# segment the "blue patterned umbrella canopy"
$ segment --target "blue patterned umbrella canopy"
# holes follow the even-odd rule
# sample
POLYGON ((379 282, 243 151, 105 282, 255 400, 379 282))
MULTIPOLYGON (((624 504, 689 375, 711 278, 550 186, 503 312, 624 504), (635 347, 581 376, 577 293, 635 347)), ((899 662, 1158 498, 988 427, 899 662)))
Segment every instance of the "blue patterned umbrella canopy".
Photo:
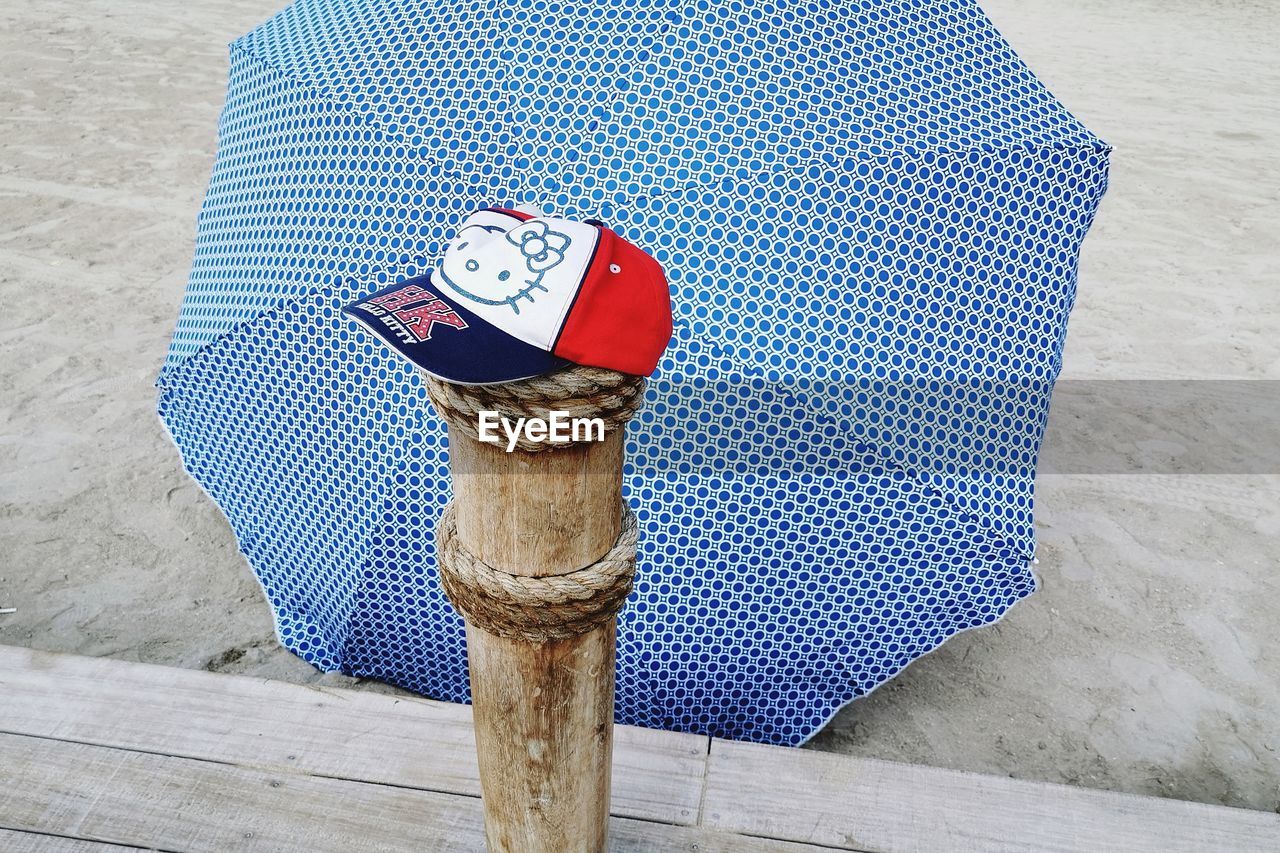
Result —
POLYGON ((617 710, 620 722, 777 743, 801 743, 833 714, 960 630, 991 622, 1035 588, 1031 513, 1035 464, 1075 290, 1078 251, 1106 185, 1108 148, 1055 101, 970 0, 564 3, 523 0, 300 0, 231 46, 231 80, 188 289, 159 386, 161 415, 191 472, 223 509, 274 610, 281 642, 317 667, 385 680, 431 696, 464 702, 469 695, 462 625, 438 586, 433 526, 449 495, 446 432, 429 407, 421 378, 338 312, 343 303, 428 269, 467 212, 489 204, 534 203, 560 216, 601 218, 666 266, 677 311, 675 339, 628 438, 627 497, 641 521, 640 577, 619 627, 617 710))

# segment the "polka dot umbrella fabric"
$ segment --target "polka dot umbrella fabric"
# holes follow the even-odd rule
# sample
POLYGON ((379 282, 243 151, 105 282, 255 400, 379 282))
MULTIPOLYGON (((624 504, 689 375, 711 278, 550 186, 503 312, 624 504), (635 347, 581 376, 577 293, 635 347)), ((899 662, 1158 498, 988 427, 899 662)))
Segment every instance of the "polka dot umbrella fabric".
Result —
POLYGON ((638 582, 619 623, 617 714, 619 722, 779 744, 801 744, 846 703, 869 692, 957 632, 993 622, 1034 589, 1032 503, 1036 460, 1076 288, 1077 254, 1106 186, 1109 149, 1047 92, 973 2, 702 2, 560 3, 523 0, 299 0, 231 46, 230 83, 188 288, 159 385, 161 414, 191 474, 223 509, 273 609, 281 643, 317 667, 390 682, 438 699, 469 700, 463 627, 442 593, 435 559, 434 524, 450 495, 447 432, 430 407, 419 375, 339 313, 340 306, 385 285, 428 271, 466 214, 487 204, 534 204, 558 216, 600 219, 652 253, 667 268, 676 312, 674 340, 628 433, 625 493, 642 524, 638 582))

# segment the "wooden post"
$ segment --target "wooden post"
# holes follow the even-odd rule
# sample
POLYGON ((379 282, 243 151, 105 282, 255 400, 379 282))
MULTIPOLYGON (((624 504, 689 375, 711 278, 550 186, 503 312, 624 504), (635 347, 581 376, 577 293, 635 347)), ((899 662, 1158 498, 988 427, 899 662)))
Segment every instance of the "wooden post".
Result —
MULTIPOLYGON (((459 600, 485 593, 477 588, 459 592, 455 570, 446 579, 446 590, 467 619, 468 655, 487 843, 491 853, 595 853, 606 849, 611 768, 617 599, 600 612, 604 620, 588 631, 561 639, 528 639, 489 618, 485 627, 477 625, 479 604, 459 600)), ((461 389, 432 381, 431 397, 449 424, 450 463, 454 486, 453 551, 515 579, 566 578, 587 569, 616 547, 624 516, 621 488, 624 432, 620 425, 606 431, 604 440, 536 452, 479 442, 469 407, 457 407, 459 392, 469 393, 475 409, 503 410, 506 400, 488 401, 474 397, 510 387, 461 389), (452 405, 441 397, 452 392, 452 405)), ((546 411, 561 408, 553 398, 529 407, 546 411)), ((441 554, 442 575, 461 560, 441 554)), ((620 420, 624 423, 640 402, 637 394, 620 420)), ((616 382, 636 385, 640 380, 613 373, 616 382)), ((572 385, 574 369, 556 375, 572 385)))

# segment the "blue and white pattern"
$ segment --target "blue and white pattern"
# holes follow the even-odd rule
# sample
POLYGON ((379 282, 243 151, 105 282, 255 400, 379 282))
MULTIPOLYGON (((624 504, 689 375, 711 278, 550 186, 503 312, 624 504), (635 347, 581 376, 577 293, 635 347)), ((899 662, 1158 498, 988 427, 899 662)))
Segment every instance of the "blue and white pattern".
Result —
POLYGON ((464 702, 469 695, 461 621, 443 598, 434 561, 434 522, 449 497, 446 436, 415 373, 338 312, 354 298, 428 269, 468 213, 487 204, 535 204, 561 217, 601 219, 658 258, 669 274, 677 314, 675 340, 629 437, 626 493, 641 522, 640 580, 620 623, 617 709, 620 722, 783 744, 799 744, 834 713, 958 631, 991 622, 1034 589, 1032 503, 1035 463, 1075 291, 1077 254, 1105 188, 1109 149, 1053 99, 970 0, 536 2, 529 0, 299 0, 232 46, 231 81, 187 295, 159 385, 161 413, 190 471, 224 510, 274 609, 282 643, 318 667, 389 681, 431 696, 464 702))

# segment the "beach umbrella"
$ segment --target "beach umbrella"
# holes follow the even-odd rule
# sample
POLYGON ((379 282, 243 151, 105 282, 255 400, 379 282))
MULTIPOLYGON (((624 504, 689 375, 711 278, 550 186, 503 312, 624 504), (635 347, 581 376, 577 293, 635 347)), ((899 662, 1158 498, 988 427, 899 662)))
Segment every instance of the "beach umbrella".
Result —
POLYGON ((567 3, 524 0, 299 0, 231 46, 230 84, 187 292, 159 384, 159 411, 191 474, 222 508, 271 605, 282 644, 319 668, 379 679, 449 701, 469 698, 462 622, 445 601, 434 560, 434 524, 448 497, 446 433, 427 403, 423 378, 340 312, 341 305, 428 270, 465 217, 488 204, 533 204, 560 217, 600 219, 660 260, 670 280, 676 315, 674 339, 628 436, 625 493, 640 522, 640 574, 619 626, 617 718, 621 722, 793 745, 806 739, 833 714, 960 630, 990 623, 1032 590, 1034 468, 1075 291, 1078 251, 1106 185, 1108 147, 1066 112, 970 0, 567 3))

